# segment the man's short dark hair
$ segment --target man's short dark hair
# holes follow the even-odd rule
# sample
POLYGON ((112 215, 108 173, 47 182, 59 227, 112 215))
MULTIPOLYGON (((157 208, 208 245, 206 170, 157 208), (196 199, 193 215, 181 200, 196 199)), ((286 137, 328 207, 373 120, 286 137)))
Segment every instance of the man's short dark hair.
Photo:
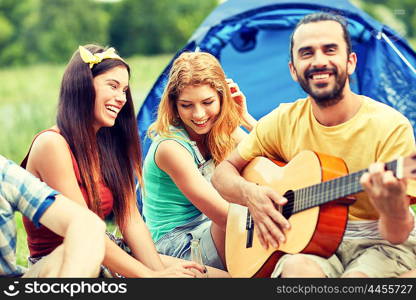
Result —
POLYGON ((352 51, 351 40, 349 33, 347 29, 347 21, 341 16, 336 14, 323 12, 318 12, 307 15, 298 22, 295 28, 292 33, 290 40, 290 56, 292 64, 293 62, 293 37, 296 31, 301 25, 315 22, 326 21, 334 21, 340 24, 342 28, 343 32, 344 39, 346 43, 347 47, 347 52, 348 56, 352 51))

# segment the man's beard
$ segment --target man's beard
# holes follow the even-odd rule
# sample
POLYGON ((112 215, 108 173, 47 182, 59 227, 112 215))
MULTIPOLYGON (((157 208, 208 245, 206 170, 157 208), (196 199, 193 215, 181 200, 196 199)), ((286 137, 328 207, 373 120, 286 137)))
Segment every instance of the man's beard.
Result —
POLYGON ((344 89, 347 77, 346 72, 339 75, 336 68, 315 68, 305 71, 305 72, 303 77, 298 76, 298 80, 303 90, 313 98, 318 105, 323 108, 331 106, 336 104, 342 99, 343 95, 343 89, 344 89), (309 83, 309 76, 313 73, 317 72, 330 72, 335 79, 335 85, 330 91, 323 93, 313 91, 309 83))

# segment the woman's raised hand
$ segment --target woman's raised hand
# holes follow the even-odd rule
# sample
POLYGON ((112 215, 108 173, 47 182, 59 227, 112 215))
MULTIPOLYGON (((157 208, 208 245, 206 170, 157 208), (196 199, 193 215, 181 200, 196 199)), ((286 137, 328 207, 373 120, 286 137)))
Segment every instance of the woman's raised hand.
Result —
POLYGON ((226 81, 230 90, 232 99, 238 104, 240 114, 243 119, 246 114, 248 114, 245 95, 242 93, 237 83, 234 82, 231 78, 227 78, 226 81))
POLYGON ((239 110, 241 118, 241 125, 245 127, 247 130, 251 131, 256 124, 257 122, 251 115, 248 111, 247 107, 246 98, 244 94, 240 89, 237 83, 234 82, 231 78, 227 78, 226 81, 230 90, 232 99, 237 103, 239 110))

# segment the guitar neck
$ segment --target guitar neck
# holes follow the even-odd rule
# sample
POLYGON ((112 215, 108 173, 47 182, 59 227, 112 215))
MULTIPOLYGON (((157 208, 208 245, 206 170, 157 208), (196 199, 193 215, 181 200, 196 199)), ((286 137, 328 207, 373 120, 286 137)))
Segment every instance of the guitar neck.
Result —
MULTIPOLYGON (((293 191, 293 207, 283 208, 286 209, 290 209, 292 214, 317 206, 324 204, 328 202, 361 192, 363 191, 360 181, 361 176, 366 172, 368 172, 368 169, 364 169, 350 174, 304 188, 293 191)), ((395 176, 397 175, 398 161, 396 160, 385 164, 386 169, 392 171, 395 176)))

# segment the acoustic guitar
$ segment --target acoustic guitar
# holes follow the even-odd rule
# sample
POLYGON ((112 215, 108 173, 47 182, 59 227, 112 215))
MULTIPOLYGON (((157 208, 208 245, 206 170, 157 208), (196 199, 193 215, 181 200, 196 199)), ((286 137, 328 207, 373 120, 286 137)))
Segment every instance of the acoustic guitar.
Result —
MULTIPOLYGON (((291 229, 286 234, 286 241, 277 248, 269 246, 268 250, 262 247, 256 235, 256 228, 249 211, 246 206, 230 203, 227 219, 226 236, 226 259, 228 271, 232 277, 269 277, 280 257, 286 253, 305 253, 318 255, 324 257, 329 257, 335 252, 342 240, 348 218, 348 206, 356 200, 349 196, 363 191, 360 181, 360 177, 369 170, 366 169, 350 174, 343 160, 338 158, 309 151, 302 151, 286 165, 263 157, 254 158, 244 169, 241 175, 247 180, 263 186, 269 186, 289 200, 284 206, 277 207, 291 224, 291 229)), ((416 173, 416 154, 390 162, 386 164, 386 169, 393 171, 397 178, 414 178, 416 173)))

